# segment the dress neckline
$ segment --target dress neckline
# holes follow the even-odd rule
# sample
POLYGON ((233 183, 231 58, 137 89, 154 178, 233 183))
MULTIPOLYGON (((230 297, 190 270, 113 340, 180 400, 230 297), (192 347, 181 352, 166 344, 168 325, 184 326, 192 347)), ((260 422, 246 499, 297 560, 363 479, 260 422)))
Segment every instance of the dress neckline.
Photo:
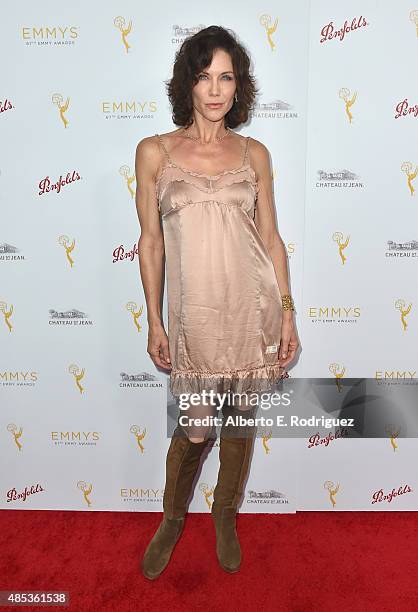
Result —
POLYGON ((201 178, 205 178, 211 181, 217 180, 224 176, 228 174, 237 174, 246 170, 248 170, 253 177, 253 181, 257 183, 256 178, 256 173, 253 167, 248 162, 235 169, 228 169, 216 175, 211 175, 204 173, 200 173, 184 168, 175 164, 171 162, 166 163, 156 181, 156 189, 157 189, 166 172, 170 168, 174 168, 193 176, 201 178))
POLYGON ((254 170, 248 161, 248 150, 250 137, 248 135, 246 138, 245 148, 243 160, 240 166, 232 169, 227 169, 217 174, 209 174, 195 171, 184 167, 175 163, 171 158, 160 134, 156 132, 156 135, 163 149, 167 159, 167 162, 161 174, 160 179, 166 167, 171 167, 176 168, 185 172, 192 176, 206 178, 210 180, 214 180, 228 174, 235 174, 245 169, 249 169, 255 174, 254 170))
POLYGON ((239 172, 247 168, 253 170, 249 163, 244 163, 237 167, 233 169, 227 169, 217 174, 213 174, 213 175, 205 173, 197 172, 186 168, 174 163, 175 162, 169 161, 165 167, 173 167, 183 171, 193 176, 205 178, 210 179, 216 179, 221 177, 227 174, 234 174, 239 172))

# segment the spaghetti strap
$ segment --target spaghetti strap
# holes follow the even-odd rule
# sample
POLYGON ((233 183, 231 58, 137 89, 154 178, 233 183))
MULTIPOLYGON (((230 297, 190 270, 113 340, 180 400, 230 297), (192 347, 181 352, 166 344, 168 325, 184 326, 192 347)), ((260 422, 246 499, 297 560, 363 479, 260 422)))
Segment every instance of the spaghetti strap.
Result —
POLYGON ((166 148, 162 138, 160 134, 156 133, 155 135, 158 137, 159 141, 164 152, 167 158, 168 163, 172 165, 172 161, 168 152, 166 148))
POLYGON ((248 157, 249 144, 250 138, 248 135, 246 138, 245 152, 244 154, 243 165, 245 165, 247 163, 248 157))

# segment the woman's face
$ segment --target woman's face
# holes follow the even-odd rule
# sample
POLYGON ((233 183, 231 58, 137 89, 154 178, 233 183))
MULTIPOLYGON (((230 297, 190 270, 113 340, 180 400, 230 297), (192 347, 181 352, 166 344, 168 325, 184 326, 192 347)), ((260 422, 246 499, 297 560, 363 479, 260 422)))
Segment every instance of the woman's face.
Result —
POLYGON ((216 122, 221 120, 228 113, 234 102, 234 96, 236 89, 236 82, 233 70, 232 61, 230 55, 222 49, 219 49, 214 51, 211 65, 197 75, 198 81, 192 91, 192 97, 194 110, 208 120, 216 122))

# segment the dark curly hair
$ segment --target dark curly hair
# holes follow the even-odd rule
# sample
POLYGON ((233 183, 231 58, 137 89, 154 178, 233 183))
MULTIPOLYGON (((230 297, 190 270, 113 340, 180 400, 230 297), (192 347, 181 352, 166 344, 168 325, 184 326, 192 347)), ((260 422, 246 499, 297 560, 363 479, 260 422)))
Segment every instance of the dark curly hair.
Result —
POLYGON ((232 31, 219 26, 211 25, 184 40, 179 50, 176 52, 172 78, 166 84, 167 92, 172 108, 172 117, 174 124, 183 127, 189 127, 193 121, 192 87, 198 82, 198 74, 211 64, 214 51, 220 48, 230 54, 237 85, 237 99, 225 117, 225 127, 234 128, 248 120, 249 112, 252 108, 258 91, 255 83, 255 79, 250 72, 250 58, 246 50, 237 40, 232 31))

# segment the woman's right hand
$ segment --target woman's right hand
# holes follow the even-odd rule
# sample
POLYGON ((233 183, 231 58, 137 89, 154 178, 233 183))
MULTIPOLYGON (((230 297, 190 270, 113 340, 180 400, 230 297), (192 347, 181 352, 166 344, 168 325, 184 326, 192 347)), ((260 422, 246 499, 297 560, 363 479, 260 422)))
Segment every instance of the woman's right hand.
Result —
POLYGON ((158 325, 149 327, 148 338, 148 344, 147 351, 156 366, 165 369, 170 369, 172 368, 169 351, 169 344, 168 337, 163 326, 159 324, 158 325))

